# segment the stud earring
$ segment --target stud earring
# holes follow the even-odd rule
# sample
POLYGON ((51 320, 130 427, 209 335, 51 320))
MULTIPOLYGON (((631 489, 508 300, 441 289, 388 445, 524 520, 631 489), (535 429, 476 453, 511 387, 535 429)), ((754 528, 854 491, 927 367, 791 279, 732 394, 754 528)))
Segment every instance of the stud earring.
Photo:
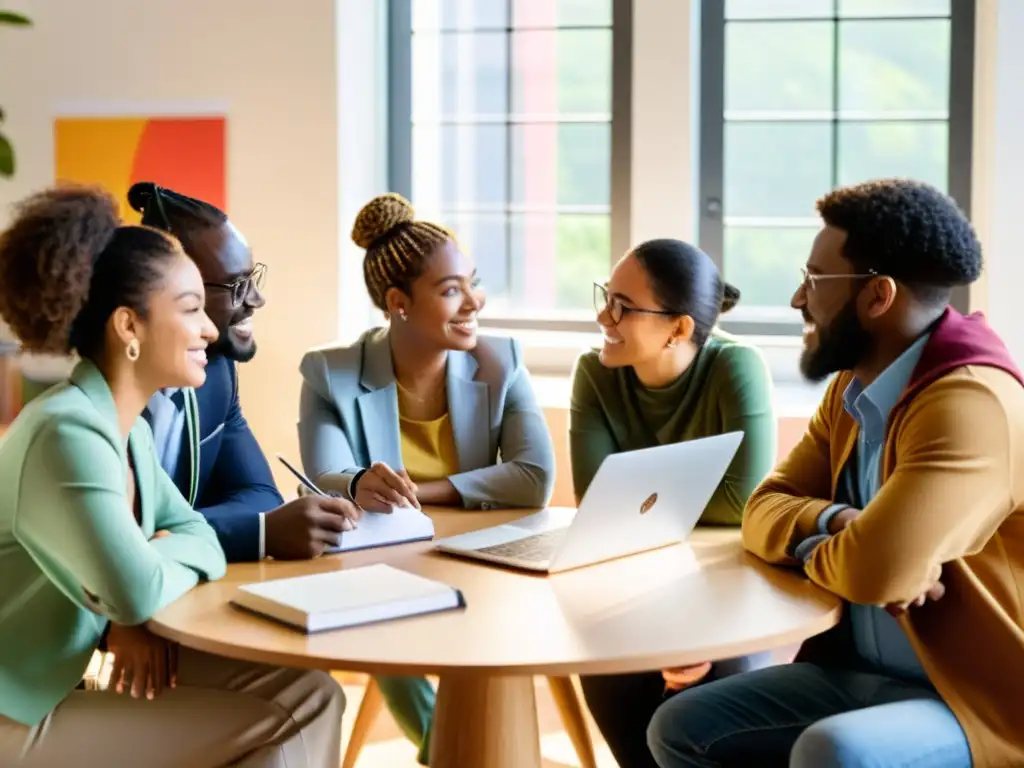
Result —
POLYGON ((403 310, 399 310, 398 314, 401 321, 404 322, 408 321, 408 317, 407 313, 403 310))
POLYGON ((669 340, 666 345, 667 348, 672 349, 676 348, 677 344, 677 340, 669 340))
POLYGON ((137 361, 140 355, 140 344, 137 338, 133 338, 126 346, 125 353, 128 359, 133 362, 137 361))

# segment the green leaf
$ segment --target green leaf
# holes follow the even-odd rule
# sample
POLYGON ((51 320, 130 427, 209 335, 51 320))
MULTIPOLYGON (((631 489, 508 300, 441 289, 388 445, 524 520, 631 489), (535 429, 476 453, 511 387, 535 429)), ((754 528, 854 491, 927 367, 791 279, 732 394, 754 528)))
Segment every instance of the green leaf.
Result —
POLYGON ((13 148, 7 138, 0 134, 0 177, 10 177, 14 175, 15 165, 13 148))
POLYGON ((10 11, 6 11, 0 10, 0 24, 5 24, 23 26, 30 26, 32 23, 29 18, 21 14, 10 11))

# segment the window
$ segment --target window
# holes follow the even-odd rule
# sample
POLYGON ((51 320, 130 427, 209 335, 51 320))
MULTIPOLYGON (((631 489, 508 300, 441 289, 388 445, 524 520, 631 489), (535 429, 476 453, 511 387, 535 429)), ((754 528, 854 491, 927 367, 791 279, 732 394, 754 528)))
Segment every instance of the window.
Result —
POLYGON ((743 291, 744 300, 730 317, 737 332, 799 333, 799 319, 788 304, 819 224, 812 203, 828 189, 877 177, 906 176, 929 182, 951 194, 969 212, 973 38, 973 3, 969 0, 703 0, 702 19, 700 245, 719 262, 727 278, 743 291))
POLYGON ((449 225, 476 260, 489 297, 487 316, 537 325, 536 318, 593 320, 591 281, 607 276, 613 252, 624 250, 628 234, 627 207, 613 213, 613 159, 617 128, 629 119, 612 106, 623 94, 613 92, 613 15, 621 0, 390 0, 390 185, 413 201, 420 215, 449 225))

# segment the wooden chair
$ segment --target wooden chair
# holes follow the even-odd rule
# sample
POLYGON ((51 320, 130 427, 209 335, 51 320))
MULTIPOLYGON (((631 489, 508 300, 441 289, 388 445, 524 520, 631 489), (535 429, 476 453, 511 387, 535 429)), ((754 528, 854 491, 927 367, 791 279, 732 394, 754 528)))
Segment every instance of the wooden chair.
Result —
MULTIPOLYGON (((567 677, 547 677, 548 684, 566 730, 583 768, 596 768, 596 760, 586 721, 571 678, 567 677)), ((364 693, 353 727, 350 740, 343 759, 342 768, 354 768, 371 729, 385 704, 383 696, 374 679, 370 677, 367 681, 364 693)))

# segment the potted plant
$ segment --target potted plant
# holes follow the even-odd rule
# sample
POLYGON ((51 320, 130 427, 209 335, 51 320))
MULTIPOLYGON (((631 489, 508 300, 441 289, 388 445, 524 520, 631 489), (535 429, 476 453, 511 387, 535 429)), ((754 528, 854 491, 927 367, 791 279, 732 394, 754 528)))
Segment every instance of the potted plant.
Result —
MULTIPOLYGON (((12 177, 15 170, 15 162, 13 148, 8 138, 0 131, 0 177, 12 177)), ((32 22, 26 17, 16 12, 0 10, 0 25, 28 26, 32 22)), ((4 119, 4 112, 0 107, 0 126, 4 119)))

